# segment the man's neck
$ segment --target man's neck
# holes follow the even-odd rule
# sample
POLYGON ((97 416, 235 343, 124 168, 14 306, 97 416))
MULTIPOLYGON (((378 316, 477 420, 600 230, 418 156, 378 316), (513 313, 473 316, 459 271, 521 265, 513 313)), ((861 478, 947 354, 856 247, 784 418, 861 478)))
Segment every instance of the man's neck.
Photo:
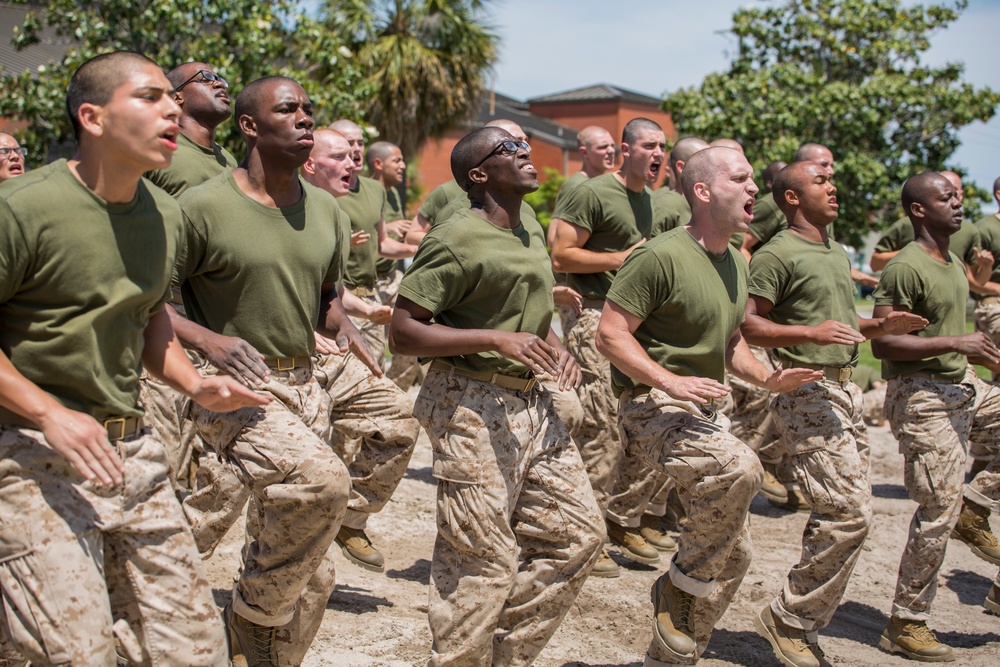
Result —
POLYGON ((256 201, 266 206, 280 208, 291 206, 299 202, 304 194, 299 180, 297 168, 265 164, 262 160, 260 154, 251 149, 244 162, 233 171, 234 179, 243 192, 256 201))
POLYGON ((806 219, 800 210, 796 210, 793 215, 789 220, 788 225, 789 230, 801 237, 809 241, 817 243, 826 243, 829 237, 827 225, 816 225, 806 219))
POLYGON ((478 211, 485 219, 495 226, 502 229, 514 229, 521 225, 520 213, 523 195, 501 196, 488 192, 481 195, 473 205, 473 209, 478 211))
POLYGON ((182 134, 195 143, 206 148, 212 148, 215 144, 215 130, 216 126, 207 127, 189 116, 182 115, 178 122, 182 134))
POLYGON ((634 177, 627 168, 627 165, 623 165, 622 168, 615 172, 615 177, 629 190, 636 193, 640 193, 646 188, 646 183, 644 179, 640 177, 634 177))
POLYGON ((602 175, 607 172, 602 167, 596 168, 588 164, 583 164, 581 171, 589 178, 594 178, 598 176, 602 175))
POLYGON ((915 242, 922 248, 932 257, 942 262, 950 262, 949 252, 950 242, 950 235, 936 235, 923 227, 916 236, 915 242))
POLYGON ((730 239, 733 232, 720 229, 719 225, 707 215, 693 215, 690 223, 686 228, 696 241, 704 247, 711 253, 717 256, 723 256, 728 250, 730 239))
POLYGON ((131 202, 135 197, 137 186, 143 172, 132 167, 115 163, 100 156, 85 155, 79 150, 67 163, 69 170, 79 181, 99 197, 110 203, 121 204, 131 202))

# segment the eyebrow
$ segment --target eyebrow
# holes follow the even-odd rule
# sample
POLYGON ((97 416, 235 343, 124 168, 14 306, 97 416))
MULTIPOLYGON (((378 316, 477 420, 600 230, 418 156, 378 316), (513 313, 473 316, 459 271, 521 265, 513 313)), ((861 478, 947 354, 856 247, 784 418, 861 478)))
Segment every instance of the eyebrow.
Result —
POLYGON ((142 86, 136 89, 133 93, 138 94, 146 92, 157 92, 161 94, 171 93, 171 95, 174 91, 172 88, 168 89, 158 86, 148 85, 150 86, 142 86))

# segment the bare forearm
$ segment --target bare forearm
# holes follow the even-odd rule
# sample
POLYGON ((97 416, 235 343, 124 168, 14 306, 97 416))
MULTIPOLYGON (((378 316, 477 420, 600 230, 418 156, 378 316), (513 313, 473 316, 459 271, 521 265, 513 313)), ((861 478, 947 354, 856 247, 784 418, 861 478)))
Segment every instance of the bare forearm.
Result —
POLYGON ((883 336, 872 341, 872 352, 876 358, 897 361, 916 361, 942 355, 956 352, 958 337, 948 336, 924 337, 909 335, 883 336))
POLYGON ((870 261, 870 266, 873 271, 879 271, 883 269, 889 261, 891 259, 899 252, 897 251, 887 251, 885 252, 874 252, 870 261))
POLYGON ((607 271, 618 270, 628 253, 624 252, 597 252, 577 247, 553 248, 552 259, 553 267, 555 271, 576 274, 598 273, 607 271))
POLYGON ((669 378, 675 375, 652 360, 633 335, 626 330, 604 331, 599 329, 596 338, 596 346, 599 352, 624 374, 641 384, 660 389, 664 389, 669 378))
POLYGON ((380 242, 378 253, 380 257, 391 259, 402 259, 413 256, 417 250, 417 246, 395 240, 388 236, 380 242))
POLYGON ((813 328, 799 325, 785 325, 779 324, 758 315, 747 314, 741 329, 743 336, 749 344, 768 348, 787 347, 812 342, 810 335, 813 328))
POLYGON ((168 312, 164 309, 151 315, 144 333, 144 345, 142 355, 143 365, 147 372, 166 383, 175 390, 189 396, 202 378, 189 360, 178 338, 174 333, 168 312))
POLYGON ((0 405, 18 414, 36 424, 40 424, 47 414, 61 406, 56 400, 20 373, 13 365, 5 354, 0 351, 0 405))
POLYGON ((742 335, 738 335, 731 341, 726 353, 726 367, 729 372, 741 379, 763 387, 772 373, 752 353, 742 335))

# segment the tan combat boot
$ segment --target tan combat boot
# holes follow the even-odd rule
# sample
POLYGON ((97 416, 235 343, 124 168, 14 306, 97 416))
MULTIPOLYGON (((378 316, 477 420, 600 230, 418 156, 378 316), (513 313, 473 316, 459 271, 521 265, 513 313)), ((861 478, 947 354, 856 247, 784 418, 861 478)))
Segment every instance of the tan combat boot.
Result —
POLYGON ((675 587, 667 574, 663 574, 654 584, 651 593, 654 610, 654 620, 653 625, 654 639, 667 654, 686 662, 695 655, 696 643, 694 637, 694 608, 696 599, 693 595, 675 587))
POLYGON ((774 617, 769 604, 754 619, 754 624, 757 630, 771 645, 778 660, 787 667, 821 667, 821 663, 811 648, 808 641, 804 630, 786 625, 780 620, 774 617))
POLYGON ((984 608, 989 612, 995 615, 1000 615, 1000 589, 995 583, 992 584, 987 596, 983 603, 984 608))
POLYGON ((890 652, 899 653, 913 660, 925 662, 949 662, 955 659, 952 648, 940 642, 924 621, 916 621, 892 617, 881 635, 879 645, 883 649, 890 652))
POLYGON ((965 498, 958 521, 952 532, 952 537, 966 543, 976 556, 994 565, 1000 565, 1000 545, 990 527, 989 520, 990 510, 965 498))
POLYGON ((616 578, 620 576, 620 569, 618 565, 610 556, 606 550, 602 550, 601 554, 591 571, 590 576, 601 578, 616 578))
POLYGON ((648 543, 661 552, 672 552, 677 551, 678 547, 676 540, 672 537, 662 525, 664 522, 662 517, 656 517, 651 515, 643 514, 640 520, 640 524, 639 533, 648 543))
POLYGON ((262 626, 248 620, 233 612, 231 604, 225 607, 223 612, 227 627, 232 667, 277 667, 278 663, 274 647, 276 629, 272 627, 262 626))
POLYGON ((785 505, 788 500, 788 492, 784 485, 777 478, 773 464, 763 464, 764 476, 759 493, 770 501, 779 505, 785 505))
POLYGON ((618 546, 623 556, 631 560, 645 564, 655 564, 659 562, 659 551, 644 539, 637 528, 624 527, 610 520, 606 520, 608 538, 613 545, 618 546))
POLYGON ((384 557, 373 545, 363 529, 358 529, 341 526, 335 541, 341 546, 342 552, 348 560, 365 569, 376 572, 384 572, 384 557))

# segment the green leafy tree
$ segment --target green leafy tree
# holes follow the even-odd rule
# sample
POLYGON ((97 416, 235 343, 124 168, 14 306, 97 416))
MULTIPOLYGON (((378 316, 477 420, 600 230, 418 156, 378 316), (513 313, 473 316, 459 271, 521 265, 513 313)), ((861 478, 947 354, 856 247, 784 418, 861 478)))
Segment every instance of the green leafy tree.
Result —
MULTIPOLYGON (((50 0, 28 14, 23 28, 15 34, 15 46, 25 49, 38 41, 41 28, 49 25, 71 46, 62 59, 33 72, 27 71, 2 77, 4 94, 0 99, 0 115, 28 121, 28 128, 19 134, 32 149, 33 162, 44 162, 52 154, 68 154, 72 149, 72 132, 65 111, 65 93, 70 77, 77 67, 91 57, 112 50, 133 50, 147 55, 167 70, 190 60, 205 61, 231 83, 234 94, 246 83, 262 76, 282 74, 298 80, 310 96, 319 122, 345 115, 360 116, 371 89, 365 87, 351 50, 322 24, 304 15, 295 0, 114 0, 83 2, 72 0, 50 0)), ((239 156, 244 149, 233 122, 220 126, 218 140, 239 156)))
POLYGON ((325 0, 321 12, 330 31, 346 36, 349 48, 356 52, 367 85, 376 92, 361 109, 365 120, 377 129, 381 137, 398 144, 405 156, 414 156, 426 140, 437 137, 474 113, 486 88, 487 77, 498 56, 498 38, 484 22, 483 0, 325 0))
POLYGON ((539 189, 525 196, 524 200, 534 209, 538 220, 547 232, 555 206, 556 198, 559 190, 566 179, 558 170, 546 167, 544 171, 544 180, 539 178, 540 184, 539 189))
MULTIPOLYGON (((924 65, 920 58, 928 49, 930 36, 953 22, 967 5, 966 0, 945 4, 905 6, 898 0, 791 0, 780 5, 738 10, 733 17, 732 33, 738 38, 739 52, 726 73, 708 75, 699 87, 680 90, 668 96, 663 107, 671 114, 680 134, 695 134, 710 139, 726 135, 740 140, 757 172, 773 160, 789 160, 800 143, 814 141, 830 146, 837 160, 836 182, 841 215, 837 225, 838 238, 856 243, 870 229, 872 221, 891 222, 900 214, 899 189, 907 177, 927 169, 943 169, 959 144, 956 130, 975 121, 986 121, 995 114, 1000 96, 989 88, 976 88, 962 80, 964 66, 958 62, 935 68, 924 65)), ((971 206, 981 194, 971 186, 966 193, 971 206)))

